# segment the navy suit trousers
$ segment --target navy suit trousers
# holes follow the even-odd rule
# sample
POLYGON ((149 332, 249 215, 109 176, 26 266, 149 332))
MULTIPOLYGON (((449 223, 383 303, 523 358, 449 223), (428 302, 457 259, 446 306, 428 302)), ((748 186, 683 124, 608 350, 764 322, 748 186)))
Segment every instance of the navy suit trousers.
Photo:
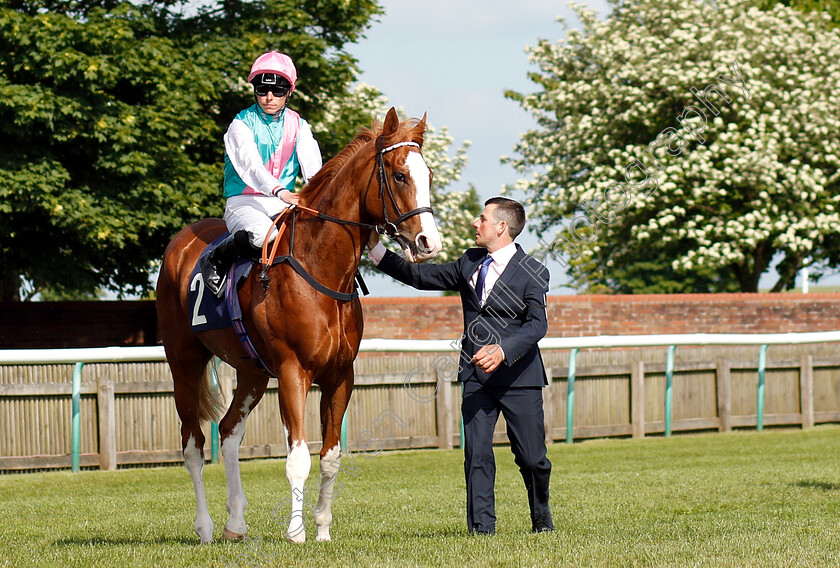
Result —
POLYGON ((546 454, 542 389, 538 387, 504 388, 494 388, 483 385, 474 379, 464 382, 462 409, 465 434, 465 470, 467 501, 467 519, 469 532, 495 532, 495 461, 492 442, 495 428, 500 412, 504 415, 512 451, 523 478, 528 496, 532 523, 537 523, 544 519, 550 519, 549 496, 549 484, 551 464, 546 454))

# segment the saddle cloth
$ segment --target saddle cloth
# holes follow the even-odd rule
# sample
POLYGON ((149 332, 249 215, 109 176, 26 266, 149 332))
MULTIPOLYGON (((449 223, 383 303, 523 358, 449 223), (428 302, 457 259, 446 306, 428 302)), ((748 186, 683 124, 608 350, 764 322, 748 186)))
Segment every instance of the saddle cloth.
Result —
MULTIPOLYGON (((223 288, 225 292, 221 298, 218 297, 206 288, 199 266, 201 262, 197 262, 191 275, 188 293, 188 317, 192 332, 196 332, 233 327, 232 317, 241 318, 238 299, 234 303, 234 309, 240 313, 231 314, 226 297, 228 289, 227 284, 223 288)), ((227 278, 232 278, 236 285, 232 288, 237 291, 252 270, 254 260, 246 258, 238 258, 228 273, 227 278)), ((201 257, 210 253, 229 233, 225 232, 209 244, 202 253, 201 257)))

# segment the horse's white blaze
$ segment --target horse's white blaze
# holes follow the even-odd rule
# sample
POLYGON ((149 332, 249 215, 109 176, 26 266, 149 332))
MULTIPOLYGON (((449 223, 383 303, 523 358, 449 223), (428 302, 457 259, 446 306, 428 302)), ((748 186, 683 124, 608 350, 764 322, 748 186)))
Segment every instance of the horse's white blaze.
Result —
POLYGON ((286 535, 287 540, 296 543, 305 543, 305 528, 303 516, 303 509, 305 493, 305 484, 311 468, 311 457, 308 451, 308 447, 304 439, 292 442, 292 449, 287 458, 286 473, 291 489, 291 510, 290 523, 286 535))
POLYGON ((244 516, 247 500, 242 486, 238 455, 240 446, 246 430, 246 422, 248 415, 248 409, 253 398, 249 396, 244 402, 242 408, 243 415, 240 420, 234 427, 231 433, 222 443, 221 450, 224 461, 228 492, 227 509, 229 513, 229 517, 225 527, 226 531, 225 538, 234 539, 244 537, 247 532, 247 527, 244 516))
POLYGON ((339 468, 341 455, 340 446, 336 445, 327 452, 320 460, 320 468, 321 474, 319 484, 319 497, 317 506, 314 514, 317 531, 316 541, 331 541, 329 529, 332 521, 331 507, 335 495, 335 488, 336 478, 339 468))
MULTIPOLYGON (((419 152, 411 151, 406 155, 405 164, 415 185, 416 191, 416 207, 431 207, 430 182, 429 184, 430 171, 422 156, 419 152)), ((419 256, 430 257, 437 255, 442 249, 442 242, 432 214, 428 213, 420 213, 421 232, 418 236, 423 236, 431 250, 429 254, 419 256)))
POLYGON ((185 465, 191 477, 193 482, 196 500, 196 512, 195 531, 198 535, 202 543, 212 542, 213 536, 214 526, 207 507, 205 491, 202 476, 204 460, 200 450, 197 446, 194 436, 191 435, 183 451, 185 465))

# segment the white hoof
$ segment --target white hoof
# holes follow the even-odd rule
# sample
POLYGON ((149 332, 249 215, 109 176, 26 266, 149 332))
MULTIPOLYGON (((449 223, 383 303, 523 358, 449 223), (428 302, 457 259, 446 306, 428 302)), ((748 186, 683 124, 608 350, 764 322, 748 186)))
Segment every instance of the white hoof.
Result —
POLYGON ((329 526, 318 526, 317 529, 316 542, 326 542, 331 541, 329 526))
POLYGON ((226 540, 242 540, 247 535, 247 525, 243 519, 237 522, 230 520, 226 523, 224 528, 223 537, 226 540))
POLYGON ((290 542, 296 544, 301 544, 305 543, 306 538, 305 537, 305 531, 301 530, 293 534, 286 532, 286 539, 290 542))
POLYGON ((198 535, 202 544, 206 544, 213 541, 213 536, 214 528, 212 524, 208 525, 200 525, 196 524, 195 529, 196 534, 198 535))

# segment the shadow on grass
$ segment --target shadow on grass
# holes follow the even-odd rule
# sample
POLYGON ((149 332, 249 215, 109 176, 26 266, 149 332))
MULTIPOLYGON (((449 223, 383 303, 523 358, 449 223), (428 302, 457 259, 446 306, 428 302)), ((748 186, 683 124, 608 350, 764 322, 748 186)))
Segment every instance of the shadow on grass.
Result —
POLYGON ((824 491, 835 491, 840 490, 840 484, 834 483, 825 482, 809 480, 803 480, 794 484, 795 486, 803 488, 816 489, 820 489, 824 491))
POLYGON ((183 537, 179 538, 175 537, 162 537, 149 539, 135 538, 115 538, 90 536, 88 537, 69 537, 54 541, 53 544, 57 546, 126 546, 149 545, 163 545, 167 544, 178 545, 197 546, 201 545, 200 541, 196 538, 183 537))
MULTIPOLYGON (((445 539, 470 537, 466 530, 451 530, 447 529, 437 530, 402 531, 378 531, 375 538, 397 541, 416 539, 445 539)), ((370 533, 354 532, 333 532, 331 542, 336 542, 365 541, 371 538, 370 533)), ((260 539, 263 544, 278 546, 291 545, 282 533, 277 535, 272 534, 255 537, 260 539)), ((307 543, 316 541, 314 533, 307 532, 307 543)))
POLYGON ((460 530, 451 530, 445 529, 437 531, 432 530, 413 532, 408 532, 407 536, 415 538, 426 539, 453 538, 466 538, 471 536, 466 529, 460 530))

